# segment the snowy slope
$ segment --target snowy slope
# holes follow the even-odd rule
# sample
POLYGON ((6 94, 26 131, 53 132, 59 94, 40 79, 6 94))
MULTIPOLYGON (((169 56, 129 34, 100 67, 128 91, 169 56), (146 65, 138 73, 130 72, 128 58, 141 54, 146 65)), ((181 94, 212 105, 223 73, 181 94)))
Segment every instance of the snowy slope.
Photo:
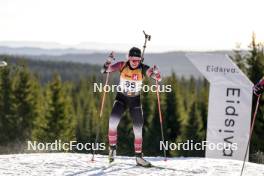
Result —
MULTIPOLYGON (((154 175, 193 176, 234 176, 239 175, 242 164, 240 161, 228 160, 223 160, 200 158, 169 158, 166 162, 161 159, 163 158, 155 157, 145 157, 155 165, 169 168, 170 169, 148 168, 143 168, 135 165, 135 159, 132 157, 117 157, 117 159, 113 165, 109 167, 107 156, 96 155, 96 162, 90 162, 91 155, 85 154, 57 153, 52 153, 50 154, 27 154, 5 155, 0 155, 0 175, 46 175, 50 176, 55 175, 84 175, 82 176, 91 175, 124 175, 128 176, 132 175, 136 176, 143 175, 154 175)), ((264 176, 264 165, 251 163, 247 163, 244 172, 244 176, 264 176)))

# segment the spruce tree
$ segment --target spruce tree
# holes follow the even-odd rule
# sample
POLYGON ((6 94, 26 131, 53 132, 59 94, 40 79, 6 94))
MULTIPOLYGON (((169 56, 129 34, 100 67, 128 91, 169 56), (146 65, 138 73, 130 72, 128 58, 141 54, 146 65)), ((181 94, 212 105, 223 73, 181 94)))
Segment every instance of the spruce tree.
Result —
MULTIPOLYGON (((149 142, 148 140, 149 147, 148 151, 149 155, 160 156, 164 155, 163 154, 163 150, 160 148, 160 144, 162 141, 161 129, 159 112, 158 107, 158 102, 156 92, 153 92, 152 97, 153 95, 152 101, 151 101, 154 106, 153 111, 153 117, 151 122, 150 123, 150 127, 148 136, 149 142)), ((165 98, 165 93, 161 92, 159 92, 160 100, 160 102, 162 117, 163 133, 166 132, 165 121, 168 119, 164 116, 166 104, 165 98)), ((164 138, 165 142, 167 140, 165 135, 164 134, 164 138)))
POLYGON ((97 126, 96 122, 98 117, 99 119, 99 116, 97 112, 97 107, 95 103, 95 99, 94 94, 92 88, 88 85, 91 84, 91 83, 89 79, 83 79, 77 87, 76 87, 74 99, 76 105, 75 109, 77 118, 76 137, 77 141, 83 143, 93 143, 96 135, 96 129, 97 126))
POLYGON ((0 134, 0 143, 8 143, 14 141, 16 138, 17 133, 16 128, 16 120, 14 116, 14 99, 12 86, 13 82, 12 83, 11 67, 7 66, 9 67, 2 68, 1 71, 0 80, 1 78, 0 85, 0 134))
MULTIPOLYGON (((198 93, 195 80, 192 76, 189 81, 189 85, 188 92, 189 90, 188 101, 189 99, 188 106, 189 108, 187 117, 182 121, 181 126, 180 136, 178 137, 176 141, 177 143, 182 142, 187 142, 187 141, 195 143, 200 142, 202 141, 204 136, 203 123, 201 112, 198 106, 198 97, 197 95, 198 93)), ((185 150, 181 149, 175 153, 179 156, 183 156, 187 157, 194 156, 202 156, 204 155, 204 151, 189 150, 185 150)))
POLYGON ((203 78, 202 85, 199 92, 198 93, 197 97, 198 105, 198 109, 200 110, 202 119, 203 129, 202 127, 203 133, 203 137, 204 141, 206 137, 207 124, 208 110, 208 106, 209 90, 209 84, 207 80, 203 78))
POLYGON ((165 94, 166 97, 165 100, 166 109, 164 115, 165 119, 164 121, 164 125, 166 140, 173 143, 180 134, 180 127, 181 119, 185 119, 186 115, 184 111, 182 96, 179 84, 176 76, 174 72, 168 79, 166 84, 168 85, 172 85, 172 91, 165 94))
MULTIPOLYGON (((153 95, 154 94, 149 91, 145 91, 147 92, 142 91, 141 96, 142 105, 144 122, 143 131, 143 150, 145 155, 148 155, 148 151, 151 146, 149 143, 152 140, 150 132, 152 122, 154 117, 153 108, 155 105, 155 101, 153 95)), ((145 79, 144 83, 142 84, 150 86, 151 84, 149 80, 150 79, 145 79)))
MULTIPOLYGON (((264 73, 264 45, 261 43, 256 42, 256 37, 254 33, 253 32, 252 41, 250 47, 250 54, 247 59, 249 67, 248 68, 248 75, 251 81, 255 84, 263 77, 264 73)), ((264 143, 262 139, 264 126, 264 121, 263 117, 264 111, 263 103, 264 105, 264 100, 263 95, 260 100, 260 104, 255 123, 254 130, 252 136, 252 140, 250 150, 255 153, 255 152, 264 151, 264 143)), ((256 104, 256 100, 258 98, 254 95, 253 101, 252 112, 252 117, 253 115, 256 104)))
POLYGON ((14 84, 14 97, 15 115, 17 124, 16 127, 17 132, 18 132, 16 136, 20 141, 24 141, 27 139, 31 139, 32 131, 35 119, 38 115, 38 104, 39 106, 38 99, 38 87, 37 83, 32 75, 27 68, 22 68, 24 69, 18 69, 20 70, 16 73, 17 75, 16 80, 14 84))
MULTIPOLYGON (((182 127, 181 131, 181 135, 177 140, 177 142, 187 142, 187 140, 194 143, 201 142, 203 139, 204 134, 202 128, 203 130, 202 122, 202 118, 199 110, 197 105, 198 103, 197 102, 193 102, 193 103, 191 106, 191 108, 185 123, 182 127)), ((204 154, 204 151, 188 150, 181 150, 177 152, 177 155, 188 157, 201 156, 205 155, 204 154)))
MULTIPOLYGON (((263 43, 260 43, 256 41, 256 36, 254 32, 252 35, 252 39, 250 44, 248 53, 244 56, 243 57, 241 53, 237 52, 234 54, 237 59, 233 59, 241 70, 243 71, 246 66, 246 71, 244 71, 252 82, 255 84, 263 77, 264 73, 264 47, 263 43), (240 63, 244 63, 245 62, 241 60, 246 60, 245 66, 240 63)), ((252 136, 252 138, 250 146, 250 153, 264 152, 264 143, 262 139, 263 130, 264 126, 264 118, 263 120, 264 109, 262 105, 264 104, 264 100, 262 96, 259 103, 259 106, 260 104, 258 111, 254 128, 252 136)), ((254 109, 255 111, 257 97, 253 94, 252 115, 253 118, 254 109)))
POLYGON ((46 124, 44 128, 44 133, 42 137, 46 141, 52 141, 56 140, 69 141, 75 138, 75 133, 74 128, 75 130, 76 121, 72 105, 72 100, 67 91, 68 87, 67 83, 62 83, 59 75, 55 74, 52 81, 48 86, 46 95, 47 107, 45 115, 46 123, 46 124))
POLYGON ((247 74, 247 60, 245 55, 243 55, 242 50, 241 50, 239 45, 238 44, 235 50, 234 48, 232 55, 229 56, 237 65, 244 74, 247 74))

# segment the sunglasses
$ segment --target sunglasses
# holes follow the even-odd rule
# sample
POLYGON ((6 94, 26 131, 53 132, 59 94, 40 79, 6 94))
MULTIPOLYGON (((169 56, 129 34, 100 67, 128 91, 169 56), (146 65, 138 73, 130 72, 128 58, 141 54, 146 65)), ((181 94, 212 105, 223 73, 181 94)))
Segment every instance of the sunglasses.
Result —
POLYGON ((141 60, 133 60, 131 59, 130 61, 135 64, 140 63, 141 60))

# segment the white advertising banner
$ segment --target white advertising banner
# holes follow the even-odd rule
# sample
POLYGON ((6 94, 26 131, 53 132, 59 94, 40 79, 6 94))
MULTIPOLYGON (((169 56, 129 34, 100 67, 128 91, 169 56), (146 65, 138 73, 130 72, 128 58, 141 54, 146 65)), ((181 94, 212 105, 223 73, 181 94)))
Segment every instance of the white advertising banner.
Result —
POLYGON ((253 85, 252 83, 233 62, 229 57, 224 55, 198 54, 188 54, 187 57, 193 64, 204 76, 208 80, 210 84, 208 108, 207 129, 207 133, 206 140, 208 145, 206 148, 206 157, 213 158, 217 158, 243 160, 246 150, 250 129, 251 116, 252 94, 252 89, 253 85), (214 148, 215 144, 221 147, 223 145, 224 149, 220 150, 214 148))

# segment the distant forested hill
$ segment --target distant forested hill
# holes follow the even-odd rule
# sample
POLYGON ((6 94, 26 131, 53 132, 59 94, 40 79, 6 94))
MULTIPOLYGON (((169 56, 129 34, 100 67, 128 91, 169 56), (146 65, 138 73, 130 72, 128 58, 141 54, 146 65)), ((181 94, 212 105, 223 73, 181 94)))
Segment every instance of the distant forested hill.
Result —
POLYGON ((89 76, 95 76, 99 78, 103 77, 102 76, 100 72, 101 66, 97 65, 93 65, 86 63, 78 63, 62 61, 58 62, 51 61, 35 60, 29 59, 28 57, 22 56, 0 55, 0 60, 4 60, 10 65, 18 65, 23 67, 23 65, 27 65, 33 73, 34 72, 39 77, 42 83, 44 82, 48 82, 52 77, 55 73, 58 73, 64 81, 71 81, 75 82, 80 80, 81 78, 89 76))
MULTIPOLYGON (((86 63, 94 65, 102 65, 105 61, 109 53, 110 52, 104 51, 95 51, 89 50, 71 49, 73 48, 65 49, 47 49, 24 47, 16 48, 0 46, 0 54, 15 55, 23 56, 30 59, 34 60, 49 61, 60 61, 78 63, 86 63)), ((152 53, 147 53, 145 56, 145 63, 151 65, 155 64, 161 69, 162 75, 166 76, 170 75, 173 70, 177 75, 180 76, 190 77, 192 75, 196 77, 202 76, 197 69, 191 64, 185 54, 192 53, 188 51, 174 51, 176 52, 152 53)), ((125 60, 127 59, 126 53, 116 53, 116 61, 125 60)), ((232 53, 232 51, 213 51, 209 52, 204 52, 202 53, 219 54, 223 54, 223 55, 232 53)))

